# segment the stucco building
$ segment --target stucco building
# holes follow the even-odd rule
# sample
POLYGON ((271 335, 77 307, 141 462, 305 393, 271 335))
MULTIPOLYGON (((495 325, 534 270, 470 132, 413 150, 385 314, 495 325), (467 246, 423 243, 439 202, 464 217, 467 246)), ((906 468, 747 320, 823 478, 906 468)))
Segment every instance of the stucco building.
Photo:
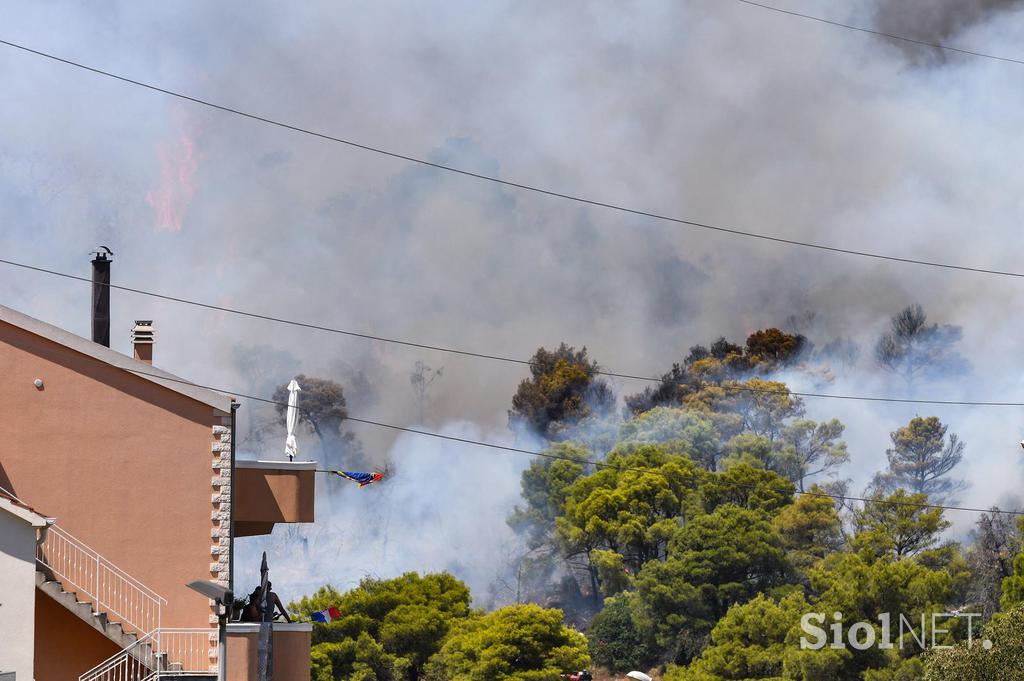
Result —
POLYGON ((34 657, 33 644, 35 621, 35 596, 36 552, 37 542, 49 524, 48 518, 0 491, 0 574, 4 588, 0 596, 0 657, 0 679, 6 674, 13 674, 15 678, 32 678, 34 657))
MULTIPOLYGON (((197 387, 152 366, 153 324, 139 321, 135 330, 135 358, 0 305, 0 489, 0 658, 0 672, 15 671, 17 681, 49 681, 165 678, 185 675, 216 678, 227 656, 239 659, 227 668, 227 679, 256 678, 247 660, 252 635, 244 625, 220 626, 217 603, 185 587, 188 582, 205 579, 230 588, 234 536, 269 533, 275 523, 313 521, 313 464, 234 462, 233 438, 235 401, 229 396, 197 387), (226 656, 235 640, 244 654, 226 656)), ((275 626, 275 679, 309 680, 309 625, 275 626)), ((94 336, 102 340, 106 328, 94 315, 94 336)), ((233 585, 242 597, 254 585, 233 585)))

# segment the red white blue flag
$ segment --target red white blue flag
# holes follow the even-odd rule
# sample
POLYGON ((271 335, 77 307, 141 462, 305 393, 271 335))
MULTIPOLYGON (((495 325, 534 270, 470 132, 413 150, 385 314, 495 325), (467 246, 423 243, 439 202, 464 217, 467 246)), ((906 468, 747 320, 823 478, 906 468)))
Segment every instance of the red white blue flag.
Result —
POLYGON ((369 473, 363 472, 331 471, 338 476, 352 481, 358 483, 359 487, 364 487, 379 481, 383 478, 383 474, 379 472, 369 473))
POLYGON ((328 623, 337 620, 341 618, 340 610, 334 606, 312 613, 310 618, 315 622, 328 623))

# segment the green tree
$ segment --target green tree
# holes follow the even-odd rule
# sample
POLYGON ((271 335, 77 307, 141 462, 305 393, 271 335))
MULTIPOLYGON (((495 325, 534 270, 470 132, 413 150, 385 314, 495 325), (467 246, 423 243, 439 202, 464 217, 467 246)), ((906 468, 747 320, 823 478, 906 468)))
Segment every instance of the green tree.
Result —
POLYGON ((291 604, 290 609, 305 615, 333 606, 341 610, 342 618, 327 624, 314 623, 313 648, 316 678, 350 679, 357 678, 367 681, 414 681, 420 677, 429 658, 437 652, 453 623, 469 616, 470 589, 448 573, 421 575, 411 572, 390 580, 364 579, 358 588, 343 594, 326 585, 313 595, 291 604))
POLYGON ((801 417, 804 413, 803 400, 791 393, 784 382, 753 378, 745 381, 724 380, 719 383, 707 385, 685 397, 685 406, 707 414, 724 438, 730 438, 745 431, 763 436, 773 442, 779 437, 788 419, 801 417))
POLYGON ((590 654, 594 663, 606 668, 613 673, 645 668, 654 662, 652 651, 634 621, 628 593, 606 599, 604 607, 592 620, 587 630, 587 636, 590 654))
POLYGON ((743 463, 730 466, 722 473, 704 475, 699 490, 705 511, 709 513, 721 506, 729 504, 748 509, 773 513, 793 502, 793 484, 774 473, 743 463))
POLYGON ((818 495, 823 493, 822 489, 813 485, 809 495, 801 495, 791 504, 783 508, 773 519, 773 523, 780 536, 790 562, 794 567, 803 572, 825 557, 842 549, 845 542, 841 524, 833 499, 818 495))
POLYGON ((910 494, 901 489, 888 496, 877 493, 860 509, 854 512, 854 522, 855 534, 852 540, 852 547, 871 561, 886 556, 897 559, 914 556, 937 545, 941 535, 951 524, 944 519, 942 508, 927 508, 928 499, 924 493, 910 494))
MULTIPOLYGON (((1024 549, 1014 557, 1012 565, 1012 574, 1002 580, 1002 591, 1001 604, 1004 610, 1024 603, 1024 549)), ((1024 520, 1018 520, 1018 526, 1021 533, 1024 533, 1024 520)))
POLYGON ((776 452, 775 446, 767 437, 748 431, 744 431, 730 438, 723 447, 724 456, 719 463, 719 467, 723 470, 727 470, 731 467, 738 464, 744 464, 757 468, 774 471, 777 467, 776 452))
MULTIPOLYGON (((818 650, 804 649, 798 644, 803 632, 798 628, 790 632, 785 662, 786 678, 814 681, 825 678, 841 680, 870 679, 914 679, 920 676, 905 676, 921 664, 907 661, 923 653, 918 641, 930 645, 932 615, 948 612, 954 592, 952 575, 946 570, 929 568, 912 558, 896 560, 890 557, 870 562, 859 554, 837 553, 827 556, 810 570, 811 593, 817 595, 808 611, 822 614, 822 629, 833 624, 832 613, 841 612, 840 623, 844 632, 856 623, 865 622, 872 626, 876 641, 881 640, 880 614, 889 612, 894 621, 890 633, 894 649, 886 650, 876 645, 861 651, 850 647, 836 651, 827 646, 818 650), (899 616, 902 612, 908 618, 900 639, 899 616)), ((964 632, 936 636, 936 642, 943 645, 964 632)), ((952 624, 951 620, 939 621, 952 624)))
POLYGON ((656 407, 625 422, 620 428, 618 440, 619 444, 658 444, 672 452, 685 454, 707 470, 715 470, 721 447, 720 437, 712 422, 698 413, 680 408, 656 407))
POLYGON ((953 648, 933 651, 926 659, 924 678, 928 681, 1018 681, 1021 677, 1021 671, 1024 667, 1024 606, 1017 606, 1003 616, 994 619, 986 626, 981 635, 972 637, 971 645, 963 639, 953 648), (988 649, 981 643, 987 639, 992 645, 988 649))
POLYGON ((906 425, 891 433, 892 448, 887 451, 888 469, 875 477, 874 485, 880 490, 891 491, 902 487, 911 492, 926 494, 940 505, 952 494, 964 488, 964 482, 948 478, 949 473, 962 461, 965 445, 954 432, 947 435, 948 428, 936 416, 926 418, 915 417, 906 425))
POLYGON ((522 472, 520 487, 525 506, 516 506, 508 521, 512 528, 527 538, 529 548, 534 549, 548 544, 553 541, 554 522, 563 512, 570 487, 585 474, 586 461, 593 459, 593 452, 573 443, 555 443, 544 453, 561 458, 555 459, 545 457, 536 459, 522 472))
POLYGON ((592 591, 596 595, 599 591, 599 572, 589 557, 594 550, 607 549, 622 555, 626 566, 636 570, 648 561, 664 558, 666 548, 684 513, 692 489, 696 486, 700 472, 689 458, 671 454, 657 445, 641 445, 630 451, 614 451, 596 473, 576 480, 568 490, 563 514, 556 522, 558 539, 567 558, 585 556, 591 566, 592 591))
POLYGON ((733 606, 711 631, 711 644, 689 668, 675 667, 669 669, 663 681, 751 681, 758 679, 781 681, 784 674, 784 658, 791 645, 787 640, 789 634, 809 607, 802 594, 796 591, 777 602, 760 594, 746 603, 733 606))
POLYGON ((591 416, 609 414, 614 407, 615 398, 607 382, 598 377, 598 364, 588 357, 586 348, 578 350, 563 343, 555 351, 538 348, 530 362, 530 378, 521 382, 512 400, 512 408, 509 412, 509 426, 515 428, 525 427, 549 439, 558 439, 564 435, 564 431, 591 416))
POLYGON ((699 516, 680 528, 670 542, 667 560, 647 562, 635 579, 637 598, 636 618, 641 630, 649 631, 660 647, 670 651, 672 659, 688 661, 699 649, 677 649, 680 634, 696 639, 706 634, 733 604, 745 602, 759 592, 781 585, 788 572, 782 541, 765 512, 726 504, 705 515, 699 516))
POLYGON ((491 681, 496 678, 511 681, 559 681, 563 673, 588 667, 590 661, 585 636, 562 625, 563 614, 560 610, 546 609, 531 604, 511 606, 463 621, 451 633, 440 650, 430 661, 425 677, 431 681, 491 681))
POLYGON ((779 472, 797 484, 799 491, 804 492, 805 479, 824 473, 828 473, 849 460, 849 455, 846 443, 840 440, 845 428, 836 418, 819 424, 809 419, 799 419, 782 430, 779 452, 777 456, 779 472))

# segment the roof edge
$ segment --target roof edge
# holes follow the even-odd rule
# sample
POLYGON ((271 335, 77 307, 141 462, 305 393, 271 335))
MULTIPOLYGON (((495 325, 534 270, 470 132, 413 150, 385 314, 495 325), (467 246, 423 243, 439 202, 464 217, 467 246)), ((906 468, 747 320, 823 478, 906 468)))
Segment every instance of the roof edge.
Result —
POLYGON ((0 508, 27 522, 33 527, 39 528, 47 526, 52 523, 52 519, 47 518, 26 505, 11 498, 4 494, 0 493, 0 508))
POLYGON ((230 414, 232 401, 230 396, 197 386, 186 380, 146 363, 135 359, 97 343, 3 305, 0 305, 0 322, 6 323, 114 367, 133 374, 144 380, 161 386, 194 400, 230 414))

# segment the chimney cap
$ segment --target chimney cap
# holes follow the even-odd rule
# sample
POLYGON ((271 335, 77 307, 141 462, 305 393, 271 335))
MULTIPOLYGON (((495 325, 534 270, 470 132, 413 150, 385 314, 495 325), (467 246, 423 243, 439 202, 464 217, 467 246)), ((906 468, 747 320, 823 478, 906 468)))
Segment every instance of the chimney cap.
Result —
POLYGON ((153 320, 136 320, 132 330, 133 343, 153 343, 154 335, 153 320))
POLYGON ((91 253, 95 256, 93 260, 104 261, 109 260, 114 254, 112 250, 108 246, 100 245, 91 253))

